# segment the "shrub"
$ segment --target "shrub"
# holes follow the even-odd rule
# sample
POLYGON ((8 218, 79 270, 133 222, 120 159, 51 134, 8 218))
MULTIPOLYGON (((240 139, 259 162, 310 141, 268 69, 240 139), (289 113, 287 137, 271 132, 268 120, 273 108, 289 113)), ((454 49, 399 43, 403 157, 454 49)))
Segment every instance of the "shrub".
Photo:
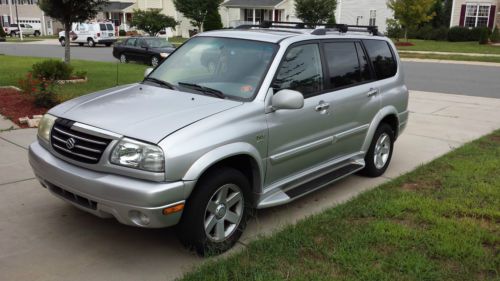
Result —
POLYGON ((55 82, 50 80, 42 79, 35 78, 31 73, 27 73, 26 79, 22 79, 19 81, 19 85, 23 92, 33 97, 35 106, 49 108, 55 106, 58 102, 57 97, 55 91, 55 82))
POLYGON ((479 44, 483 45, 488 44, 489 40, 489 34, 488 29, 482 29, 480 32, 479 44))
POLYGON ((1 23, 0 26, 0 37, 2 38, 6 37, 6 34, 2 25, 1 23))
POLYGON ((500 41, 500 33, 498 29, 499 28, 495 28, 492 33, 490 37, 490 41, 493 43, 499 43, 500 41))
POLYGON ((224 27, 223 26, 220 14, 217 7, 216 7, 209 9, 205 18, 203 25, 203 30, 206 31, 222 29, 224 27))
POLYGON ((74 68, 70 65, 58 60, 47 60, 39 63, 35 63, 32 67, 32 73, 33 77, 52 81, 57 80, 68 80, 71 76, 74 68))
POLYGON ((122 37, 127 35, 127 32, 124 30, 119 30, 119 36, 121 36, 122 37))

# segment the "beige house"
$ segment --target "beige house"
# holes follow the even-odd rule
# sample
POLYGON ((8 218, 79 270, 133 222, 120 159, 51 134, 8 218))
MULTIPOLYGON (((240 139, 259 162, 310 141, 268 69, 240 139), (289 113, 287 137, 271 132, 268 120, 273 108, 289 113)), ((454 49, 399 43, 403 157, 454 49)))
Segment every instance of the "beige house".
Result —
POLYGON ((221 6, 220 12, 224 27, 235 27, 244 24, 257 24, 263 21, 301 21, 295 16, 294 1, 292 0, 226 0, 221 6))
POLYGON ((488 27, 491 29, 494 27, 500 27, 500 13, 499 9, 500 5, 500 0, 454 0, 453 5, 450 26, 477 27, 488 27))
POLYGON ((19 23, 24 23, 33 26, 36 30, 40 30, 42 35, 50 35, 57 34, 62 29, 62 25, 60 23, 45 15, 43 11, 37 5, 38 0, 17 0, 17 16, 16 13, 16 0, 0 0, 0 21, 3 27, 12 24, 17 23, 17 19, 19 19, 19 23))

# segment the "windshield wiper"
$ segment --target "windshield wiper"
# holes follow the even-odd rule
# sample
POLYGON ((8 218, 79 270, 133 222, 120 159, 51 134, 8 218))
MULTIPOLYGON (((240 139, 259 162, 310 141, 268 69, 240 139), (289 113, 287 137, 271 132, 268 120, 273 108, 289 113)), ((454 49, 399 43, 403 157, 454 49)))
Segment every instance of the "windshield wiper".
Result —
POLYGON ((226 97, 226 95, 222 92, 216 89, 211 88, 192 83, 182 82, 178 82, 179 85, 182 86, 191 88, 201 92, 207 94, 223 99, 227 98, 226 97))
POLYGON ((175 87, 170 83, 163 80, 152 77, 146 77, 143 81, 143 82, 146 81, 155 83, 170 89, 175 89, 175 87))

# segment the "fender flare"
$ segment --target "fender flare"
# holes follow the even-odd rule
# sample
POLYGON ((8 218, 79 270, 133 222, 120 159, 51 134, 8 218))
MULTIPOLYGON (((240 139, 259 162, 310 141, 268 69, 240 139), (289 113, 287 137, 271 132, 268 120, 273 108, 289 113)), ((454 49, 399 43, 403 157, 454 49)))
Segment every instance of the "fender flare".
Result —
MULTIPOLYGON (((223 160, 233 156, 244 155, 249 156, 253 159, 257 166, 260 177, 260 181, 262 181, 264 173, 264 167, 262 163, 262 159, 257 149, 252 145, 248 143, 242 142, 233 143, 224 145, 216 148, 208 152, 194 162, 187 171, 182 178, 183 181, 197 181, 202 174, 209 168, 215 164, 223 160)), ((262 186, 262 182, 258 182, 259 186, 262 186)))
POLYGON ((363 144, 362 149, 363 153, 368 151, 374 135, 376 130, 381 122, 384 118, 390 115, 394 115, 398 121, 398 125, 399 123, 399 114, 397 110, 394 106, 390 105, 385 107, 378 111, 378 112, 373 119, 370 125, 368 130, 363 144))

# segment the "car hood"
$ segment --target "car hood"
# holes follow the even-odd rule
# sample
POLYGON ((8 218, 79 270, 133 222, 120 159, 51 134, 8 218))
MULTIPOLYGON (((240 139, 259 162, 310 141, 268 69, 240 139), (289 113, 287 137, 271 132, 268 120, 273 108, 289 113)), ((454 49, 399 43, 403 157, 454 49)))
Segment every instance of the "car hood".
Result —
POLYGON ((168 135, 184 127, 210 116, 243 104, 240 102, 183 92, 142 84, 134 84, 118 87, 80 97, 61 104, 50 110, 50 114, 106 130, 129 137, 154 143, 158 143, 168 135))

